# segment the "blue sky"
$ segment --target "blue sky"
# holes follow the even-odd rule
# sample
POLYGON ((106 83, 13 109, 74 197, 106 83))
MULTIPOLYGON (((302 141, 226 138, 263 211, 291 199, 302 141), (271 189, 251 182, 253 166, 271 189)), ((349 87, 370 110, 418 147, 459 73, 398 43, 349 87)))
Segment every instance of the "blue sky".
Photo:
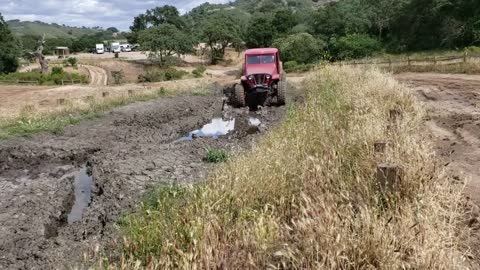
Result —
POLYGON ((182 14, 205 2, 216 3, 225 3, 229 0, 211 0, 207 1, 197 0, 167 0, 163 1, 141 0, 0 0, 0 12, 6 20, 18 19, 28 21, 34 21, 36 20, 50 23, 54 22, 60 24, 64 24, 74 26, 86 26, 91 27, 96 26, 107 27, 114 26, 122 30, 127 30, 132 23, 133 17, 153 7, 165 5, 173 5, 177 7, 182 14))

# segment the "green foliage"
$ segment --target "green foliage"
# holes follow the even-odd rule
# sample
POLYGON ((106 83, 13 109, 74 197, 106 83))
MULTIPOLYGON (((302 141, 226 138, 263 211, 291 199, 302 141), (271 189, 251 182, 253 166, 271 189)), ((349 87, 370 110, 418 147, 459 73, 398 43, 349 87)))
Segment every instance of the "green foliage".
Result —
POLYGON ((70 73, 64 72, 61 67, 53 67, 51 73, 46 75, 42 74, 38 71, 24 72, 19 72, 11 73, 4 75, 0 75, 0 81, 16 82, 17 81, 27 81, 36 82, 41 85, 62 85, 62 80, 65 82, 69 82, 73 81, 83 83, 87 83, 88 81, 87 76, 75 73, 70 73))
POLYGON ((98 29, 77 27, 71 27, 63 25, 45 23, 37 21, 33 22, 27 21, 11 20, 7 22, 12 29, 15 34, 20 37, 27 36, 38 36, 46 34, 46 39, 56 39, 54 38, 73 39, 78 38, 85 35, 93 35, 102 32, 102 29, 98 29))
POLYGON ((294 61, 290 61, 285 63, 284 64, 284 69, 285 71, 290 73, 290 72, 294 73, 295 72, 301 73, 310 71, 316 65, 312 64, 299 64, 298 62, 294 61))
POLYGON ((188 72, 182 70, 178 70, 172 67, 169 67, 165 69, 152 69, 148 70, 145 74, 140 75, 138 79, 139 82, 159 82, 164 81, 179 80, 183 78, 184 76, 188 74, 188 72))
POLYGON ((78 62, 77 58, 73 57, 70 57, 66 60, 70 66, 77 66, 77 62, 78 62))
POLYGON ((18 57, 20 57, 20 45, 18 41, 13 34, 7 24, 3 19, 3 18, 0 12, 0 74, 5 73, 15 72, 19 65, 18 61, 18 57))
POLYGON ((199 78, 203 77, 204 72, 206 71, 206 67, 202 65, 200 66, 199 66, 192 71, 192 75, 193 74, 195 78, 199 78))
POLYGON ((184 32, 180 30, 175 26, 170 24, 161 24, 161 25, 152 27, 142 31, 139 36, 139 41, 143 49, 149 51, 149 57, 154 60, 158 61, 159 65, 165 65, 166 58, 175 54, 176 53, 181 54, 185 54, 193 51, 193 41, 191 37, 184 32))
POLYGON ((207 151, 205 161, 211 163, 217 163, 226 162, 228 159, 228 154, 225 150, 221 149, 218 149, 210 148, 205 150, 207 151))
POLYGON ((377 40, 372 38, 367 35, 357 34, 353 34, 342 37, 337 40, 333 40, 331 45, 333 48, 334 53, 338 59, 349 59, 360 58, 370 56, 381 48, 381 44, 377 40))
POLYGON ((260 48, 269 47, 272 43, 276 34, 273 30, 272 18, 263 14, 255 14, 253 19, 251 23, 247 28, 245 41, 248 48, 260 48))
POLYGON ((323 41, 318 40, 311 35, 307 33, 301 33, 288 36, 285 38, 279 39, 274 42, 273 46, 279 49, 281 53, 283 61, 287 62, 290 61, 295 61, 302 64, 309 63, 319 60, 323 54, 325 45, 323 41))
POLYGON ((242 42, 242 30, 245 22, 238 18, 238 13, 235 11, 221 10, 210 13, 202 22, 200 26, 202 33, 202 37, 205 41, 210 49, 210 56, 212 64, 215 64, 224 58, 225 50, 230 44, 238 48, 242 42))

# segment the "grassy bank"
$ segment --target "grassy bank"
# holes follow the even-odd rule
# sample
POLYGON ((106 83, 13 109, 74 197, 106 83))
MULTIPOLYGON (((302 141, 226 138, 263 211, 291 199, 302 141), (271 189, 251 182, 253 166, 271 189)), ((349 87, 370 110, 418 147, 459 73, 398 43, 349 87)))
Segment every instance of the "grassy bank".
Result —
POLYGON ((464 267, 469 232, 463 224, 461 187, 455 185, 443 174, 432 153, 432 149, 421 133, 422 110, 405 88, 389 77, 373 70, 369 71, 344 67, 325 67, 309 76, 304 86, 306 93, 305 103, 289 113, 285 122, 258 142, 249 152, 231 159, 217 169, 206 183, 194 186, 176 186, 159 188, 150 194, 136 212, 125 217, 119 224, 124 237, 122 260, 103 260, 97 265, 101 268, 139 269, 282 269, 454 269, 464 267), (402 178, 391 192, 381 192, 375 176, 377 165, 382 163, 396 164, 403 168, 402 178), (374 155, 374 142, 385 139, 390 142, 385 154, 374 155), (403 116, 394 124, 391 120, 389 114, 393 108, 403 116))
POLYGON ((468 63, 435 64, 414 65, 408 66, 409 65, 396 66, 391 67, 386 69, 394 73, 413 72, 422 73, 427 72, 440 73, 463 74, 480 74, 480 60, 474 59, 469 59, 468 63))
POLYGON ((61 110, 50 112, 38 112, 31 106, 25 106, 22 110, 19 115, 13 118, 4 119, 0 118, 0 139, 4 139, 15 136, 27 136, 42 132, 51 132, 55 134, 62 134, 65 127, 76 124, 82 121, 103 116, 107 112, 114 108, 130 104, 135 102, 146 101, 158 98, 170 96, 186 94, 197 95, 207 95, 206 89, 199 89, 192 91, 171 91, 161 88, 161 89, 133 95, 127 95, 98 99, 89 99, 80 104, 73 104, 68 100, 61 110))

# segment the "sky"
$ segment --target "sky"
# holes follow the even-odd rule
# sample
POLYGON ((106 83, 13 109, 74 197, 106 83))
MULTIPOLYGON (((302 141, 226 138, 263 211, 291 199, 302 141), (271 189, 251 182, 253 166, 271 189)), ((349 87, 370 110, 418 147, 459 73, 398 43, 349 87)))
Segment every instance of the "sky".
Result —
POLYGON ((115 27, 121 30, 128 30, 133 21, 133 18, 149 9, 159 6, 168 5, 176 6, 182 14, 205 2, 216 3, 225 3, 229 0, 210 0, 206 1, 198 0, 166 0, 162 1, 144 0, 0 0, 0 12, 6 20, 18 19, 24 21, 40 21, 48 23, 54 23, 63 24, 71 26, 85 26, 89 27, 100 26, 104 28, 115 27))

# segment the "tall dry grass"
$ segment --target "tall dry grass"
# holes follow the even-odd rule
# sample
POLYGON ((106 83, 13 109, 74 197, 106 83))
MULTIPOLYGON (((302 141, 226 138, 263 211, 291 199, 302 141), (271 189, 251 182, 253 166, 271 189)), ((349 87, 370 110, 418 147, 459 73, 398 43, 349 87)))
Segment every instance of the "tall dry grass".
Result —
POLYGON ((218 168, 205 184, 194 186, 179 186, 159 188, 150 194, 138 211, 124 218, 120 223, 124 238, 121 260, 102 260, 97 266, 103 268, 136 269, 406 269, 467 269, 469 231, 464 224, 463 211, 462 186, 455 185, 445 174, 435 159, 431 146, 422 131, 422 109, 406 89, 391 78, 375 70, 366 70, 344 67, 326 67, 312 73, 305 81, 306 103, 288 112, 286 122, 266 136, 250 151, 233 159, 218 168), (404 174, 394 193, 382 194, 379 190, 375 177, 376 167, 380 163, 397 164, 403 166, 404 174), (391 145, 383 156, 374 156, 373 144, 378 140, 389 140, 391 145), (391 108, 402 111, 403 118, 393 126, 389 118, 391 108))
POLYGON ((442 73, 465 74, 480 74, 480 60, 475 58, 469 59, 468 58, 468 62, 464 63, 463 62, 457 63, 447 63, 449 64, 441 63, 434 64, 432 63, 427 63, 420 65, 409 65, 411 66, 406 65, 394 66, 390 68, 385 68, 385 69, 394 73, 411 72, 417 72, 421 73, 428 72, 442 73))

